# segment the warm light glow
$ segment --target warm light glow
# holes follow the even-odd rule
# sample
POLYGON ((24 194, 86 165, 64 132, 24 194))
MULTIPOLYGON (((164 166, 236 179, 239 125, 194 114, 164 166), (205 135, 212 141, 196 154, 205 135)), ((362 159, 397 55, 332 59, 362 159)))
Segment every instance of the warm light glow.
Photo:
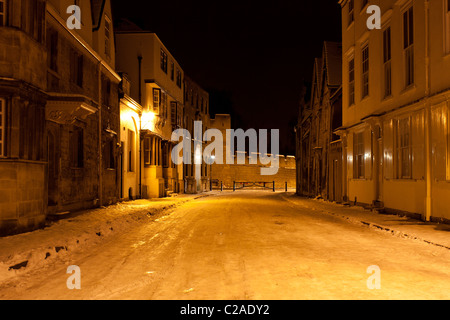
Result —
POLYGON ((154 131, 155 129, 155 120, 156 116, 155 113, 151 112, 143 112, 141 118, 141 129, 143 130, 147 130, 154 131))

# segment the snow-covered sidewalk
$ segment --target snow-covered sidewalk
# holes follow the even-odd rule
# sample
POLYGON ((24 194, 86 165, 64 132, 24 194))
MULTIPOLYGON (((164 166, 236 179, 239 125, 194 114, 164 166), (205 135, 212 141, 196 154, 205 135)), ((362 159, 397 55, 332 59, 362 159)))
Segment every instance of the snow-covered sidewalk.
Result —
POLYGON ((363 208, 359 206, 349 206, 321 200, 304 198, 291 193, 284 195, 285 199, 294 204, 319 213, 328 214, 339 217, 348 221, 379 230, 383 232, 388 232, 393 235, 425 242, 434 245, 450 249, 450 225, 432 222, 426 222, 409 217, 393 214, 385 214, 363 208))
POLYGON ((189 201, 209 195, 207 193, 193 195, 181 194, 175 197, 157 199, 128 201, 109 206, 69 214, 60 217, 52 218, 53 222, 49 222, 45 228, 26 233, 0 238, 0 282, 20 274, 34 270, 43 266, 56 258, 62 258, 73 251, 85 250, 105 240, 112 235, 126 232, 139 223, 155 220, 160 216, 166 214, 169 210, 189 201))

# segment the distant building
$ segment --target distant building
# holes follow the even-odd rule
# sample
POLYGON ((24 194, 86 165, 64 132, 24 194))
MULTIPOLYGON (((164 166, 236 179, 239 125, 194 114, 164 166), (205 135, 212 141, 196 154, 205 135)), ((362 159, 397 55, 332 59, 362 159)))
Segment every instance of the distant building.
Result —
POLYGON ((115 72, 114 39, 112 30, 110 1, 83 0, 78 3, 83 8, 81 18, 82 26, 81 30, 70 30, 67 26, 67 2, 58 0, 32 1, 9 0, 0 2, 0 170, 0 234, 7 234, 34 229, 44 225, 47 214, 71 210, 78 210, 115 202, 119 196, 117 184, 120 173, 116 170, 118 155, 119 106, 118 101, 118 85, 120 78, 115 72))
POLYGON ((322 57, 316 58, 314 62, 312 83, 310 99, 302 100, 299 120, 296 129, 297 139, 297 193, 301 195, 319 197, 335 201, 342 201, 342 147, 340 138, 332 132, 340 127, 342 122, 341 87, 341 66, 342 44, 333 42, 325 42, 323 46, 322 57))
MULTIPOLYGON (((194 121, 202 121, 202 128, 201 137, 203 138, 204 132, 210 127, 209 106, 209 94, 188 76, 184 76, 184 116, 183 118, 184 128, 190 132, 192 139, 194 139, 194 121)), ((191 147, 191 164, 184 164, 185 193, 197 193, 210 190, 210 166, 206 164, 203 160, 201 165, 195 165, 194 161, 196 154, 203 154, 205 143, 202 138, 202 150, 194 150, 194 140, 192 140, 191 147)))
POLYGON ((296 187, 296 167, 295 156, 291 155, 273 155, 276 163, 265 164, 260 161, 260 153, 252 154, 245 150, 241 150, 235 145, 234 152, 228 157, 232 160, 230 164, 227 160, 227 130, 231 130, 231 116, 228 114, 216 114, 214 118, 210 120, 210 129, 217 129, 221 132, 223 139, 222 158, 222 163, 218 163, 218 154, 215 154, 215 161, 210 167, 210 173, 213 188, 234 189, 241 189, 245 183, 245 188, 252 188, 272 190, 274 187, 278 190, 285 190, 286 187, 290 189, 296 187), (278 169, 277 173, 273 175, 261 175, 261 168, 266 168, 272 165, 277 165, 278 169), (238 163, 238 154, 242 154, 244 159, 244 163, 238 163), (254 164, 252 159, 258 159, 254 164))
POLYGON ((450 220, 450 206, 447 201, 450 195, 450 158, 449 137, 450 65, 450 3, 446 0, 386 0, 377 2, 381 9, 381 30, 368 30, 366 23, 368 16, 365 12, 368 1, 341 0, 343 40, 343 121, 341 129, 336 131, 342 138, 344 154, 343 180, 344 184, 343 193, 350 201, 376 207, 420 215, 425 220, 450 220))

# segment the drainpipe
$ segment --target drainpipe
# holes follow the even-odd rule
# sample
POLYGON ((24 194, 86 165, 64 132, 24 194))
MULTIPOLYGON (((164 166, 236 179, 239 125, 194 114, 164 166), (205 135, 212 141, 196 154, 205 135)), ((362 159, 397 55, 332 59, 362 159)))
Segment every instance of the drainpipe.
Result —
POLYGON ((425 218, 424 216, 425 221, 430 221, 432 214, 432 154, 431 131, 431 108, 429 104, 428 99, 431 89, 430 67, 429 38, 429 0, 426 0, 424 4, 425 10, 425 75, 426 79, 425 100, 425 113, 426 111, 425 120, 425 134, 426 140, 425 144, 426 150, 426 195, 425 218))
POLYGON ((98 67, 98 118, 99 116, 98 123, 98 142, 99 162, 98 166, 99 176, 99 183, 98 190, 99 202, 99 206, 103 206, 103 184, 102 173, 103 167, 102 162, 103 164, 102 149, 102 77, 101 79, 102 71, 102 64, 99 60, 98 67))
MULTIPOLYGON (((140 122, 139 131, 139 196, 141 200, 142 198, 142 141, 141 137, 142 127, 142 111, 139 115, 139 124, 140 122)), ((142 56, 138 55, 138 77, 139 103, 142 108, 142 101, 141 103, 142 97, 141 79, 142 69, 142 56)))

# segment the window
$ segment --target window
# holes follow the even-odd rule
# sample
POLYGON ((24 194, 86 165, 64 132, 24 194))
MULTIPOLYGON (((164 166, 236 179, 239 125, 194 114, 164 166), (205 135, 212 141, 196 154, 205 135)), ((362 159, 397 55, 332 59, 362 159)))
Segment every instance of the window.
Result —
POLYGON ((102 91, 103 105, 110 107, 111 86, 111 81, 108 79, 104 78, 103 80, 102 87, 102 91))
POLYGON ((176 83, 179 88, 182 88, 182 76, 181 72, 177 67, 176 78, 177 76, 176 81, 176 83))
POLYGON ((397 140, 397 160, 398 178, 405 179, 411 178, 411 145, 410 141, 411 133, 410 121, 409 117, 398 121, 397 140))
POLYGON ((174 78, 175 70, 174 64, 175 63, 171 62, 170 77, 173 82, 174 80, 174 78))
POLYGON ((177 102, 173 101, 170 103, 171 107, 171 118, 172 128, 175 129, 176 129, 177 125, 177 102))
POLYGON ((392 93, 392 85, 391 52, 391 31, 390 27, 387 27, 383 33, 383 52, 384 74, 384 96, 387 97, 391 95, 392 93))
POLYGON ((57 60, 58 54, 58 34, 55 30, 51 29, 47 32, 47 40, 48 62, 48 67, 53 71, 58 72, 57 60))
POLYGON ((354 58, 351 58, 349 62, 349 106, 350 106, 354 105, 355 101, 355 85, 354 66, 354 58))
POLYGON ((128 171, 130 172, 134 172, 134 151, 135 139, 135 135, 134 131, 130 130, 128 130, 128 171))
POLYGON ((7 23, 7 9, 6 4, 7 6, 6 0, 0 0, 0 26, 5 26, 7 23))
POLYGON ((144 165, 148 166, 149 165, 151 164, 151 144, 150 137, 145 137, 144 140, 144 165))
POLYGON ((161 98, 161 90, 157 88, 153 88, 153 112, 156 112, 154 113, 159 114, 160 110, 161 98))
POLYGON ((349 2, 348 13, 348 25, 349 25, 354 22, 354 0, 350 0, 349 2))
POLYGON ((82 168, 84 164, 83 145, 84 147, 83 136, 83 129, 75 126, 69 133, 69 148, 70 166, 73 168, 82 168))
POLYGON ((168 60, 167 62, 168 57, 166 52, 162 49, 161 50, 161 55, 160 60, 161 68, 167 75, 168 69, 168 60))
POLYGON ((109 138, 106 142, 104 150, 105 169, 106 168, 111 169, 115 169, 115 157, 114 155, 115 151, 114 138, 109 138))
POLYGON ((363 98, 369 95, 369 46, 367 45, 363 48, 362 53, 362 98, 363 98))
POLYGON ((450 53, 450 0, 444 0, 445 6, 444 10, 445 18, 444 16, 445 22, 445 53, 450 53))
POLYGON ((108 57, 110 57, 111 53, 111 21, 106 15, 105 18, 105 55, 108 57))
POLYGON ((70 67, 70 79, 72 83, 76 84, 80 87, 83 87, 83 57, 80 53, 79 55, 75 50, 72 50, 71 53, 70 62, 71 60, 70 67))
POLYGON ((364 151, 364 132, 359 132, 361 133, 356 133, 355 132, 353 144, 354 142, 354 178, 360 179, 365 177, 364 151))
POLYGON ((5 139, 6 127, 5 123, 6 113, 6 107, 5 100, 1 99, 0 100, 0 157, 2 157, 6 155, 5 148, 5 139))
POLYGON ((413 7, 410 7, 403 15, 403 24, 404 46, 404 51, 405 73, 405 86, 408 87, 414 83, 414 31, 413 7))

